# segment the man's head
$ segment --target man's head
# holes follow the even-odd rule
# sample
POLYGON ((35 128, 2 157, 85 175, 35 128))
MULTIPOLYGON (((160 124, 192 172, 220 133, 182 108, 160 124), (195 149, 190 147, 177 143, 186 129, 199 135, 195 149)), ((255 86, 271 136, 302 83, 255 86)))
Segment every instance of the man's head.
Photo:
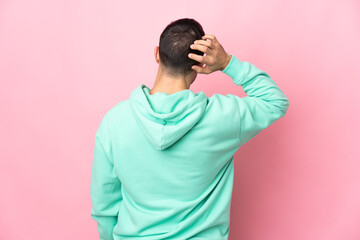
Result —
POLYGON ((191 49, 190 46, 196 40, 200 39, 205 34, 202 27, 196 20, 188 18, 183 18, 172 22, 164 29, 160 37, 159 46, 155 48, 155 55, 157 52, 159 59, 159 63, 161 66, 162 70, 166 72, 166 74, 176 77, 184 77, 190 74, 197 73, 190 67, 200 63, 188 57, 189 52, 199 55, 203 55, 204 53, 200 51, 191 49))

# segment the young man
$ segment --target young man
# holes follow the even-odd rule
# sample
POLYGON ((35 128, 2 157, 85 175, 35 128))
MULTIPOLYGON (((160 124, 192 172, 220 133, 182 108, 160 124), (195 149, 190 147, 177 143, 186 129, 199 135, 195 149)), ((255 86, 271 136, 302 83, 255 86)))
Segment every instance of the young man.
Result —
POLYGON ((248 62, 244 62, 226 52, 214 35, 205 34, 200 24, 193 19, 184 18, 173 22, 167 26, 161 35, 159 47, 155 47, 155 59, 159 66, 158 73, 152 89, 141 83, 131 94, 128 100, 120 102, 106 113, 96 133, 94 154, 91 178, 91 198, 92 202, 91 217, 97 221, 98 230, 101 240, 120 239, 196 239, 213 240, 228 239, 230 219, 230 207, 233 183, 234 165, 234 154, 238 149, 261 131, 286 114, 289 104, 288 99, 268 74, 248 62), (235 87, 242 87, 248 96, 242 98, 231 94, 225 95, 215 94, 211 97, 207 97, 204 92, 194 93, 189 88, 198 74, 208 74, 219 70, 231 77, 235 87))

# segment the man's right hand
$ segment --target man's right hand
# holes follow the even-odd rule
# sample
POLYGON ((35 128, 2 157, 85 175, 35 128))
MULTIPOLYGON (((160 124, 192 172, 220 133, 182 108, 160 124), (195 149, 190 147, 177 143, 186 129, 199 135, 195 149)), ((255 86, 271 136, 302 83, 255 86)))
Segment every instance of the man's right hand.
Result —
POLYGON ((192 65, 192 69, 198 73, 207 74, 220 70, 220 71, 224 70, 229 63, 231 59, 231 55, 225 52, 224 48, 222 46, 217 40, 215 36, 210 34, 203 35, 201 40, 197 40, 189 47, 194 50, 198 50, 205 53, 204 56, 199 55, 191 53, 187 56, 192 59, 202 64, 200 65, 192 65))

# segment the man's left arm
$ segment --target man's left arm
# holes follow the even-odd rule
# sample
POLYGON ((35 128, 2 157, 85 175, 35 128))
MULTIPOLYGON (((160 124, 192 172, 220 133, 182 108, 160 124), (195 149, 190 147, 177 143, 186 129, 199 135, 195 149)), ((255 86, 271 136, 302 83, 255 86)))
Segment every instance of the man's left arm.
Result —
POLYGON ((117 222, 117 218, 122 197, 121 190, 121 183, 114 171, 114 166, 111 143, 111 137, 109 128, 108 127, 107 116, 106 114, 100 125, 95 138, 95 144, 91 176, 90 192, 92 205, 91 212, 91 217, 97 222, 97 226, 100 238, 100 240, 113 240, 113 230, 117 222))

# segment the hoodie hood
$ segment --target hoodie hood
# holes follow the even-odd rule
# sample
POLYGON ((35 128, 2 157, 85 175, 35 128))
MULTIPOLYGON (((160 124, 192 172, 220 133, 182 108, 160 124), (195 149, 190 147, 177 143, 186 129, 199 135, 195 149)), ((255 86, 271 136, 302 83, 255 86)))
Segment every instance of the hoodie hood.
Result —
POLYGON ((136 121, 138 125, 149 140, 157 150, 163 150, 172 145, 184 136, 202 117, 207 105, 207 97, 204 92, 195 93, 188 89, 170 94, 159 92, 152 95, 150 93, 150 88, 143 84, 141 84, 130 94, 130 100, 131 108, 135 116, 136 121))

